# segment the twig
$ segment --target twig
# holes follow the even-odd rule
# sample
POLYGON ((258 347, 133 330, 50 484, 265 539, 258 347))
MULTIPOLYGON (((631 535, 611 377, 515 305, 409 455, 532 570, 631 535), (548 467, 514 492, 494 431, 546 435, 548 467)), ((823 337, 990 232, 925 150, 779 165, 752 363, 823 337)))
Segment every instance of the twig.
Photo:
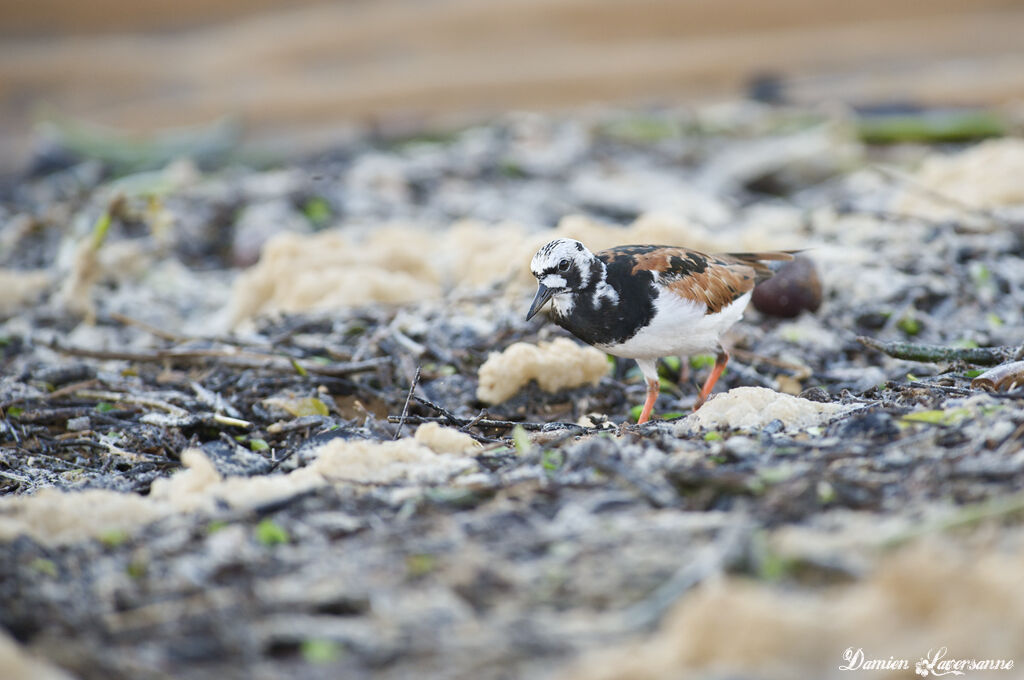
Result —
POLYGON ((416 370, 407 395, 394 437, 392 438, 395 440, 399 439, 408 414, 409 405, 417 385, 420 379, 421 371, 420 366, 417 366, 416 370))
POLYGON ((94 399, 102 401, 130 403, 162 410, 175 417, 182 418, 186 417, 190 414, 184 409, 159 399, 144 396, 125 393, 101 390, 79 390, 74 395, 84 399, 94 399))
POLYGON ((117 312, 110 312, 109 317, 113 320, 127 326, 133 326, 159 338, 173 342, 184 342, 190 340, 191 338, 161 329, 148 323, 117 312))
POLYGON ((96 378, 92 378, 84 381, 71 383, 53 391, 46 395, 46 399, 51 401, 60 399, 73 393, 83 389, 87 389, 99 385, 100 381, 96 378))
POLYGON ((106 360, 116 360, 140 362, 161 362, 170 361, 186 363, 202 363, 211 359, 229 367, 262 369, 294 374, 297 365, 309 373, 334 377, 342 377, 356 373, 373 370, 392 361, 388 356, 342 363, 324 364, 257 352, 234 349, 188 349, 174 348, 145 351, 109 351, 70 347, 52 341, 48 346, 53 350, 66 354, 106 360))
POLYGON ((461 418, 455 415, 445 408, 425 398, 414 396, 413 398, 418 402, 440 413, 453 424, 463 424, 467 422, 467 419, 461 418))
POLYGON ((977 365, 996 365, 1012 357, 1017 348, 1005 347, 975 348, 959 348, 943 346, 901 342, 885 342, 864 336, 859 336, 855 339, 863 345, 898 359, 934 363, 954 361, 958 360, 977 365))
POLYGON ((31 479, 25 476, 20 475, 9 471, 0 470, 0 476, 25 484, 31 483, 31 479))
POLYGON ((253 423, 249 421, 220 414, 213 414, 212 420, 217 423, 228 426, 245 428, 249 428, 253 427, 253 423))
MULTIPOLYGON (((520 421, 495 420, 482 418, 476 421, 475 426, 489 428, 512 428, 516 426, 522 426, 524 430, 540 431, 549 424, 545 423, 536 423, 520 421)), ((433 422, 451 424, 461 427, 471 420, 450 415, 436 417, 408 415, 405 421, 411 424, 419 424, 433 422)), ((395 423, 399 422, 400 416, 388 416, 388 422, 395 423)))
POLYGON ((486 409, 482 409, 476 416, 464 425, 459 428, 460 430, 464 431, 477 425, 479 421, 486 417, 487 413, 486 409))

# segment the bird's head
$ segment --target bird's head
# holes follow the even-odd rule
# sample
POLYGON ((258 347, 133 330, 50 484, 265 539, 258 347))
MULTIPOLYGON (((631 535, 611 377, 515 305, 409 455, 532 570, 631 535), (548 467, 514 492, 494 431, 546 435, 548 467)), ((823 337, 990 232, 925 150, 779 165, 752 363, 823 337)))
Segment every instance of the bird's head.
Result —
POLYGON ((538 290, 526 318, 530 319, 543 307, 546 302, 554 297, 558 307, 559 298, 563 298, 565 308, 571 308, 573 294, 586 289, 591 285, 597 258, 581 242, 571 239, 556 239, 543 246, 534 256, 531 261, 531 271, 538 281, 538 290))

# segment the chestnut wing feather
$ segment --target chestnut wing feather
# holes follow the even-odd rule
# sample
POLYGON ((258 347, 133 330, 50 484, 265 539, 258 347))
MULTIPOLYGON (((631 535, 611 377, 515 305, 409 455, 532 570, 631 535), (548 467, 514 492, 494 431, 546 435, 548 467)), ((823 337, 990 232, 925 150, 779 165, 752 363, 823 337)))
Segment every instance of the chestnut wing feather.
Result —
POLYGON ((733 253, 729 254, 709 255, 682 247, 662 246, 622 246, 602 251, 599 255, 610 265, 632 264, 630 272, 634 275, 642 271, 657 272, 659 282, 677 295, 706 305, 709 313, 717 313, 729 304, 753 289, 756 284, 771 277, 773 272, 762 260, 789 260, 793 258, 792 252, 733 253))

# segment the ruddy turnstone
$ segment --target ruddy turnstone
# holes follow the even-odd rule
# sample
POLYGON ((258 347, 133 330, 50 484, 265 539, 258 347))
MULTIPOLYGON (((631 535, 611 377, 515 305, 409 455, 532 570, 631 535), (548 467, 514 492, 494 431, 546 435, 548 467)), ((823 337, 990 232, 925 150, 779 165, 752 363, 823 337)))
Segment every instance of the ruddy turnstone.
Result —
POLYGON ((615 356, 635 359, 647 383, 647 395, 638 424, 648 421, 660 389, 656 365, 658 358, 716 352, 716 362, 699 395, 694 410, 704 404, 730 356, 720 343, 720 336, 741 318, 755 284, 772 276, 772 271, 762 260, 792 260, 793 252, 769 252, 708 255, 682 247, 647 245, 627 245, 592 253, 581 242, 571 239, 556 239, 543 246, 532 258, 531 270, 540 285, 526 318, 531 319, 550 299, 555 323, 587 343, 615 356))

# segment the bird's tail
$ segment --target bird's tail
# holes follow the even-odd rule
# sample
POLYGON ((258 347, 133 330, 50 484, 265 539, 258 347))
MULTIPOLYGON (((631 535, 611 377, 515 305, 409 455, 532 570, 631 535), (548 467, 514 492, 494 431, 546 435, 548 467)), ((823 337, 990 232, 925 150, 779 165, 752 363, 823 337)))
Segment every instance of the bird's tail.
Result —
POLYGON ((729 253, 727 256, 736 260, 753 268, 756 274, 756 283, 760 283, 765 280, 772 277, 774 272, 764 261, 785 261, 792 260, 796 254, 803 252, 802 249, 794 250, 774 251, 747 253, 729 253))

